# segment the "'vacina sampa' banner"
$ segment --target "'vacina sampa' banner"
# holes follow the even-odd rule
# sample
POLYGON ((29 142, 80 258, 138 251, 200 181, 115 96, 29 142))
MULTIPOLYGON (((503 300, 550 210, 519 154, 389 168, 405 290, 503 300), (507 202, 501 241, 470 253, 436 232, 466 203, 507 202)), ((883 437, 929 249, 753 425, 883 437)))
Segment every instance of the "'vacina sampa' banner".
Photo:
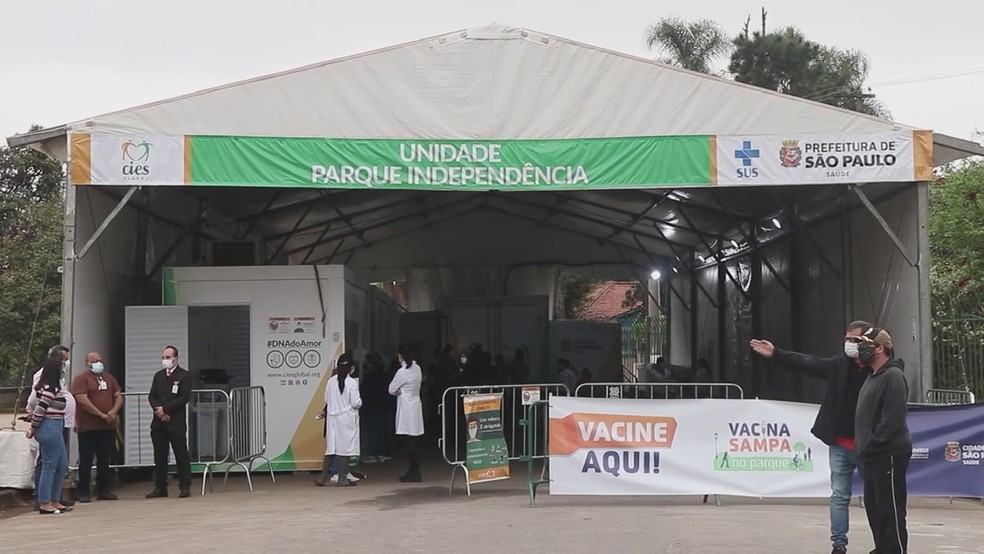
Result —
MULTIPOLYGON (((551 397, 549 428, 551 494, 598 495, 688 495, 721 494, 769 497, 829 497, 830 487, 827 447, 809 433, 817 413, 818 405, 764 400, 674 400, 666 401, 551 397)), ((909 407, 908 423, 913 439, 912 457, 907 473, 909 496, 984 498, 984 403, 960 406, 909 407)), ((854 495, 862 495, 863 487, 855 474, 854 495)))
POLYGON ((409 190, 568 190, 725 185, 766 185, 877 182, 904 182, 932 179, 932 133, 928 131, 887 131, 841 135, 673 136, 527 140, 467 140, 359 139, 140 135, 71 133, 71 182, 75 184, 124 185, 172 185, 398 189, 409 190))

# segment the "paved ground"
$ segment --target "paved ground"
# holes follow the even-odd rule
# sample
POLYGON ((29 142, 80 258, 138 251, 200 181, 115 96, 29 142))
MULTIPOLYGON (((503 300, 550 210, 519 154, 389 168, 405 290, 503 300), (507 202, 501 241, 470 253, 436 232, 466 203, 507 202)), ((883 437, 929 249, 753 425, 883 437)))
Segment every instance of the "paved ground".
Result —
MULTIPOLYGON (((80 505, 72 513, 44 517, 20 507, 0 516, 0 552, 132 552, 150 545, 170 545, 168 552, 181 543, 198 551, 231 552, 459 552, 476 547, 495 552, 577 552, 716 553, 829 552, 827 514, 824 502, 724 498, 725 507, 700 504, 700 498, 539 497, 536 509, 529 509, 522 474, 509 481, 477 485, 469 499, 463 492, 448 496, 448 467, 428 463, 423 484, 403 485, 394 480, 402 468, 391 463, 366 467, 370 479, 353 488, 313 487, 310 475, 283 475, 272 485, 268 474, 255 476, 256 492, 247 492, 244 478, 231 478, 227 492, 221 492, 221 479, 214 493, 189 499, 144 500, 149 483, 134 483, 119 487, 120 501, 80 505)), ((918 553, 984 553, 984 526, 979 525, 984 508, 978 501, 915 500, 910 507, 911 552, 918 553)), ((851 552, 868 552, 872 547, 862 511, 855 502, 852 512, 854 528, 851 552)))

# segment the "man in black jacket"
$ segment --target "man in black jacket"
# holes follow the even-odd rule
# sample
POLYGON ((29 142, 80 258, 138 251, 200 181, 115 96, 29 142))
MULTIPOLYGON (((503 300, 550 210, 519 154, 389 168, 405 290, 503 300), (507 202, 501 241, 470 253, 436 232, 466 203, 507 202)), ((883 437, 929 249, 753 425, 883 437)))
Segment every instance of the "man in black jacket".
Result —
POLYGON ((864 483, 864 494, 866 513, 878 554, 903 554, 907 552, 906 510, 907 495, 906 472, 912 452, 912 440, 907 424, 907 409, 908 387, 901 360, 893 359, 893 346, 891 336, 881 328, 872 328, 863 333, 859 347, 859 360, 874 371, 861 388, 857 406, 855 435, 860 468, 864 483))
POLYGON ((758 354, 771 359, 779 365, 802 372, 810 376, 826 380, 826 390, 811 432, 829 447, 829 464, 831 473, 830 526, 831 532, 832 554, 842 554, 847 552, 850 504, 853 474, 857 468, 857 460, 855 448, 855 417, 858 395, 871 370, 857 360, 860 335, 872 326, 864 321, 854 321, 848 325, 842 353, 832 357, 824 358, 778 349, 771 342, 763 340, 751 340, 751 348, 758 354))
POLYGON ((154 476, 154 488, 145 498, 167 497, 167 474, 169 449, 173 449, 177 468, 180 492, 179 497, 186 498, 190 496, 191 477, 190 458, 187 443, 186 407, 190 399, 192 382, 190 373, 178 365, 178 351, 176 347, 168 345, 162 352, 162 368, 154 376, 148 398, 154 413, 151 425, 151 438, 153 446, 155 467, 154 476))

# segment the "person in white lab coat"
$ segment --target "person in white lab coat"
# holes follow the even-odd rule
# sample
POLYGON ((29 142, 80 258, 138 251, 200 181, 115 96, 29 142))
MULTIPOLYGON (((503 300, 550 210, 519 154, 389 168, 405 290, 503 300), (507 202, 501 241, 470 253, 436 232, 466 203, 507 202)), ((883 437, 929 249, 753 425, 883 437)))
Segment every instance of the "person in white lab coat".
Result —
POLYGON ((351 486, 356 484, 357 478, 346 471, 345 477, 340 477, 345 469, 341 466, 351 457, 360 455, 360 434, 359 409, 362 405, 358 380, 351 376, 353 365, 351 356, 346 353, 339 357, 335 374, 328 380, 325 390, 326 416, 326 446, 324 466, 321 474, 316 482, 317 486, 323 486, 327 477, 331 474, 331 481, 339 486, 351 486))
POLYGON ((424 434, 423 410, 420 397, 422 378, 421 367, 413 360, 413 351, 409 345, 402 345, 398 352, 398 357, 402 367, 396 373, 389 387, 389 393, 397 397, 397 407, 395 424, 396 430, 396 435, 405 437, 404 441, 409 459, 409 467, 407 471, 399 480, 406 483, 422 481, 419 463, 419 452, 418 437, 424 434))

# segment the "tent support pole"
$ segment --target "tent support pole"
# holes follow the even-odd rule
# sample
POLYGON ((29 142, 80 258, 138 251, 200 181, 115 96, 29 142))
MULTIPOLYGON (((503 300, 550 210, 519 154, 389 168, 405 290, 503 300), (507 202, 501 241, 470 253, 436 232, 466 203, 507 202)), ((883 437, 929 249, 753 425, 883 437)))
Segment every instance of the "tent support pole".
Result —
MULTIPOLYGON (((65 213, 63 235, 62 284, 61 328, 61 343, 71 349, 74 349, 73 324, 74 311, 75 271, 77 258, 75 254, 76 238, 76 213, 78 189, 71 182, 71 172, 69 168, 64 181, 65 185, 65 213)), ((71 169, 71 161, 66 165, 71 169)), ((69 375, 69 380, 73 377, 69 375)))
POLYGON ((915 330, 919 347, 920 375, 920 381, 915 388, 914 394, 910 394, 910 401, 925 398, 925 393, 934 386, 935 369, 933 365, 932 315, 931 306, 930 279, 930 265, 929 261, 930 251, 929 223, 928 219, 930 199, 930 182, 917 182, 917 208, 918 226, 917 230, 918 260, 916 266, 918 271, 919 295, 917 328, 915 330))
POLYGON ((86 243, 77 254, 77 259, 82 259, 110 224, 118 215, 126 205, 135 193, 141 187, 137 186, 133 186, 128 191, 125 196, 121 199, 96 230, 86 243))
MULTIPOLYGON (((802 291, 801 282, 802 269, 801 265, 802 261, 795 235, 787 241, 788 247, 787 251, 789 261, 790 287, 789 291, 790 299, 790 328, 792 351, 802 352, 803 303, 801 296, 802 291)), ((793 372, 796 385, 796 397, 802 399, 805 394, 803 372, 793 372)))
POLYGON ((918 267, 918 262, 908 253, 903 244, 897 235, 885 220, 878 210, 863 192, 859 185, 851 185, 851 188, 892 241, 911 267, 918 267))
MULTIPOLYGON (((750 252, 751 271, 750 282, 751 332, 752 336, 757 338, 763 336, 762 313, 762 268, 764 259, 760 249, 755 248, 750 252)), ((770 380, 767 372, 763 372, 763 361, 760 356, 751 355, 752 369, 755 397, 762 397, 767 390, 767 386, 770 380)), ((757 229, 754 225, 751 229, 750 240, 755 241, 757 233, 757 229)))
POLYGON ((717 379, 718 382, 725 382, 726 378, 726 369, 728 361, 728 351, 726 326, 727 308, 727 296, 725 272, 722 262, 719 262, 717 268, 717 293, 718 303, 717 307, 718 341, 719 345, 717 379))
MULTIPOLYGON (((148 227, 149 219, 145 212, 138 210, 137 214, 136 255, 134 273, 135 277, 134 288, 134 302, 138 305, 142 305, 146 302, 147 294, 146 286, 148 227)), ((141 189, 141 193, 140 204, 146 207, 149 203, 149 190, 145 189, 141 189)))
MULTIPOLYGON (((699 279, 696 271, 691 271, 690 274, 690 323, 691 334, 690 355, 690 366, 696 376, 697 363, 699 347, 698 335, 699 331, 698 296, 699 279)), ((695 265, 696 254, 691 252, 691 268, 695 265)))
POLYGON ((270 199, 264 207, 259 213, 252 216, 245 230, 241 231, 238 236, 239 239, 244 239, 251 233, 255 226, 270 210, 275 202, 278 200, 284 189, 278 189, 271 195, 270 199))
POLYGON ((273 261, 280 253, 289 240, 293 237, 297 230, 311 211, 314 205, 313 203, 309 203, 305 210, 295 223, 289 234, 285 237, 283 239, 273 253, 267 258, 265 265, 270 265, 273 261))

